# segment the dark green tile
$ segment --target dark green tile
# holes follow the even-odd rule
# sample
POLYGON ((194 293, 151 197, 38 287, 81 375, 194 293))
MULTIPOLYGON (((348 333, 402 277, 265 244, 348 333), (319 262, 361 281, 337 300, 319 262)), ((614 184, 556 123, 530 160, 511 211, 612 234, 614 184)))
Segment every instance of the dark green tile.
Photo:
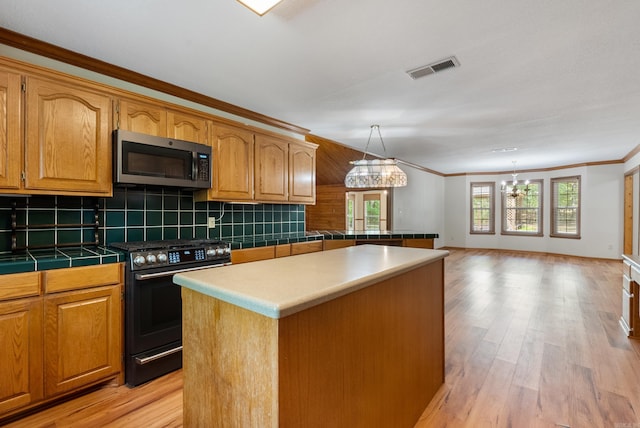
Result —
POLYGON ((220 228, 216 228, 214 229, 208 229, 208 238, 211 239, 221 239, 221 234, 220 236, 221 230, 220 228))
POLYGON ((163 216, 161 211, 146 211, 146 224, 148 227, 157 226, 162 226, 163 222, 163 216))
POLYGON ((29 208, 45 208, 52 209, 55 207, 55 203, 56 197, 54 196, 38 196, 29 198, 28 199, 29 208))
POLYGON ((223 225, 221 229, 221 236, 226 237, 231 237, 233 234, 233 227, 229 225, 223 225))
POLYGON ((106 215, 106 227, 125 227, 125 211, 109 211, 105 213, 106 215))
POLYGON ((282 227, 280 223, 274 223, 273 226, 273 233, 281 233, 282 231, 282 227))
POLYGON ((57 237, 57 244, 79 243, 81 242, 82 234, 81 229, 64 229, 62 230, 58 230, 57 237))
POLYGON ((39 230, 35 231, 30 231, 28 235, 29 242, 29 246, 33 246, 52 245, 55 243, 55 234, 54 230, 39 230))
MULTIPOLYGON (((95 241, 95 237, 94 230, 85 228, 86 229, 82 229, 82 241, 86 243, 92 243, 95 241)), ((99 242, 101 238, 102 239, 103 234, 102 233, 99 229, 98 234, 98 240, 99 242)))
POLYGON ((58 209, 57 214, 58 220, 58 224, 77 224, 82 222, 82 212, 79 210, 62 210, 58 209))
POLYGON ((105 264, 110 263, 114 263, 125 260, 123 259, 119 259, 117 255, 105 255, 107 256, 102 256, 102 263, 105 264))
POLYGON ((113 193, 113 197, 109 198, 105 198, 105 209, 124 209, 126 201, 126 193, 124 189, 120 189, 116 188, 113 193))
POLYGON ((281 231, 284 233, 286 233, 290 232, 290 227, 289 223, 282 223, 282 226, 281 231))
POLYGON ((233 229, 233 236, 243 236, 244 234, 244 226, 241 224, 238 225, 234 224, 233 229))
POLYGON ((18 261, 14 262, 0 263, 0 274, 18 273, 25 272, 30 272, 35 270, 35 262, 30 260, 28 261, 18 261))
POLYGON ((180 212, 180 225, 192 225, 194 224, 193 219, 193 212, 180 212))
POLYGON ((37 270, 46 270, 64 268, 70 267, 71 263, 69 258, 53 258, 47 259, 38 260, 37 265, 37 270))
POLYGON ((164 230, 164 239, 177 239, 178 237, 178 228, 176 227, 166 227, 164 230))
POLYGON ((253 223, 249 224, 245 224, 243 228, 243 235, 246 236, 251 236, 255 234, 253 223))
POLYGON ((151 195, 147 195, 146 202, 146 209, 149 210, 162 210, 162 205, 163 199, 161 195, 153 194, 151 195))
POLYGON ((266 223, 264 226, 264 233, 266 234, 270 234, 274 232, 274 227, 273 223, 266 223))
POLYGON ((242 212, 233 212, 232 215, 232 220, 233 224, 239 224, 244 222, 244 213, 242 212))
POLYGON ((114 228, 112 229, 107 229, 106 232, 106 240, 105 244, 108 245, 112 243, 119 242, 124 242, 125 240, 125 228, 114 228))
POLYGON ((264 225, 262 224, 255 224, 255 233, 256 235, 260 235, 264 234, 264 225))
POLYGON ((178 223, 178 213, 176 212, 164 212, 163 220, 163 224, 166 225, 177 225, 178 223))
POLYGON ((193 239, 193 227, 181 227, 179 233, 180 231, 180 239, 193 239))
POLYGON ((61 196, 57 196, 57 209, 78 209, 82 208, 83 202, 83 197, 61 196))
POLYGON ((205 239, 208 237, 207 234, 207 227, 205 226, 196 226, 195 229, 195 238, 198 239, 205 239))
POLYGON ((150 227, 146 228, 146 234, 147 240, 159 240, 163 239, 163 231, 162 227, 150 227))
POLYGON ((164 198, 164 205, 163 209, 166 210, 177 210, 178 208, 178 199, 177 195, 165 195, 164 198))
POLYGON ((208 217, 206 212, 196 212, 195 215, 195 224, 200 225, 206 225, 208 221, 208 217))
POLYGON ((191 196, 187 196, 183 195, 180 199, 180 209, 183 210, 193 210, 193 197, 191 196))
POLYGON ((197 211, 205 211, 206 213, 208 205, 207 202, 194 202, 194 209, 197 211))
POLYGON ((142 228, 127 228, 126 231, 127 237, 127 241, 140 241, 144 240, 144 229, 142 228))
POLYGON ((127 210, 140 210, 144 209, 145 193, 142 191, 132 190, 128 190, 126 198, 127 204, 127 210))
POLYGON ((51 224, 55 223, 55 209, 38 209, 36 210, 29 210, 28 215, 28 220, 30 225, 40 225, 51 224))
POLYGON ((127 227, 136 226, 143 226, 144 224, 144 211, 136 211, 128 210, 127 213, 127 218, 126 222, 127 227))
POLYGON ((93 265, 100 264, 100 258, 98 257, 87 257, 85 258, 72 258, 71 261, 71 265, 72 267, 81 266, 88 266, 93 265))

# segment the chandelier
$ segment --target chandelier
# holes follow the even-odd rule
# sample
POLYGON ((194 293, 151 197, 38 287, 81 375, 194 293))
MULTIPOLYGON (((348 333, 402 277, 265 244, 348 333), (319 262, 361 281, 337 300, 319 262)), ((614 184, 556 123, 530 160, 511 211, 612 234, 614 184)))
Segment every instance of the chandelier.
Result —
POLYGON ((371 125, 369 137, 361 160, 350 161, 350 164, 354 165, 345 178, 345 184, 347 188, 369 188, 392 187, 402 187, 407 185, 407 178, 406 173, 399 168, 395 159, 388 158, 367 160, 365 159, 374 129, 376 130, 386 157, 386 149, 380 132, 379 125, 371 125))
POLYGON ((512 181, 509 186, 506 181, 502 181, 501 186, 501 192, 509 197, 516 198, 521 197, 527 195, 530 191, 529 180, 524 181, 524 187, 518 187, 518 183, 516 169, 516 161, 512 161, 513 165, 512 181))

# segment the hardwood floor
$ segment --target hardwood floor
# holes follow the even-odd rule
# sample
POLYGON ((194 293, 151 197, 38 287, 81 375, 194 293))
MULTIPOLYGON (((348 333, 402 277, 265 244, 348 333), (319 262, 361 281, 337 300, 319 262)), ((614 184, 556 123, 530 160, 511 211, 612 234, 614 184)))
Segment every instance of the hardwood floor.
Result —
MULTIPOLYGON (((445 323, 446 345, 446 381, 417 423, 415 428, 448 427, 595 427, 640 428, 640 341, 626 339, 618 324, 621 301, 622 262, 527 253, 473 250, 453 250, 446 260, 445 323)), ((182 377, 179 371, 134 389, 106 387, 14 422, 7 427, 182 427, 182 377)))

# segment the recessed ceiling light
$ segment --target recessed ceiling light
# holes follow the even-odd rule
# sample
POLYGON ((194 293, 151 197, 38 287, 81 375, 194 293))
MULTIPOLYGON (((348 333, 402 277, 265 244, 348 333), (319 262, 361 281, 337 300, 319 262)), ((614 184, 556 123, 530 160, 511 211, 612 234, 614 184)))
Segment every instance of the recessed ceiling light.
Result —
POLYGON ((507 147, 505 148, 500 148, 492 149, 492 152, 495 153, 503 153, 516 151, 519 149, 516 147, 507 147))
POLYGON ((270 10, 276 5, 283 0, 237 0, 242 4, 250 9, 257 14, 261 16, 265 14, 270 10))

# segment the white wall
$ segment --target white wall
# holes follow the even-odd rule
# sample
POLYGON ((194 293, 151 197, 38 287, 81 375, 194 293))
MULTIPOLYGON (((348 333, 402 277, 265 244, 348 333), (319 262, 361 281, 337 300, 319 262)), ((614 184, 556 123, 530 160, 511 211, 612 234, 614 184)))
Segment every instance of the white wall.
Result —
POLYGON ((588 166, 548 171, 521 173, 518 179, 543 179, 543 237, 501 235, 501 204, 498 197, 496 201, 496 235, 473 235, 469 233, 470 225, 470 183, 495 181, 499 193, 499 183, 503 180, 509 180, 511 176, 497 175, 472 175, 446 178, 443 205, 445 209, 445 226, 441 241, 447 246, 469 248, 485 248, 543 252, 590 257, 618 259, 622 253, 624 164, 588 166), (581 221, 581 239, 551 238, 549 234, 550 230, 550 178, 581 175, 582 216, 581 221))
POLYGON ((394 190, 394 207, 393 230, 412 230, 439 234, 440 238, 435 241, 435 248, 445 247, 506 249, 513 250, 543 252, 600 258, 619 259, 622 252, 623 238, 623 200, 624 174, 629 168, 629 164, 617 164, 586 166, 520 174, 519 179, 543 179, 543 237, 500 235, 501 222, 500 201, 496 199, 496 235, 470 235, 470 183, 494 181, 499 192, 499 183, 512 177, 503 175, 475 175, 444 177, 405 167, 408 177, 409 186, 394 190), (582 216, 581 221, 581 239, 550 238, 550 178, 581 175, 582 216))
POLYGON ((438 233, 440 237, 434 241, 434 249, 445 245, 442 239, 445 228, 445 209, 443 205, 444 191, 444 177, 414 169, 407 166, 401 165, 402 169, 407 173, 408 183, 406 187, 394 189, 393 198, 393 230, 414 231, 424 233, 438 233))

